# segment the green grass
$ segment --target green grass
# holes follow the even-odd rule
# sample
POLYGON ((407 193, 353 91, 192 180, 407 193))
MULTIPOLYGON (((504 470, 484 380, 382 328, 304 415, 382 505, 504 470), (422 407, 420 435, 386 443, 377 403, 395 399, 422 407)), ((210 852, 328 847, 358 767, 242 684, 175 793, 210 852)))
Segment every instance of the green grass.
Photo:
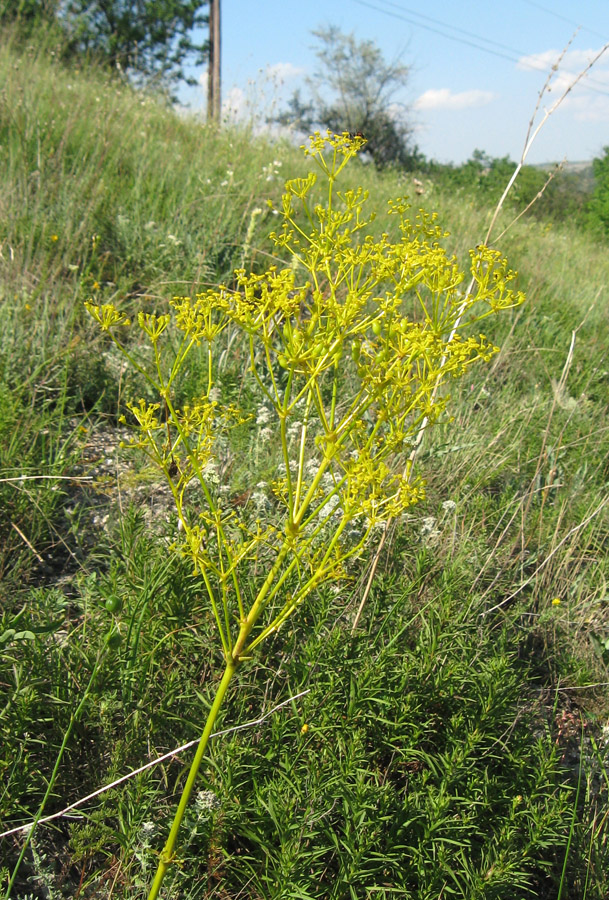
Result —
MULTIPOLYGON (((429 498, 391 533, 357 632, 351 627, 366 579, 363 564, 344 587, 321 592, 273 642, 270 653, 239 673, 220 727, 243 724, 305 688, 311 692, 251 728, 213 739, 199 787, 204 793, 188 812, 180 865, 171 871, 164 896, 192 898, 462 898, 603 900, 609 892, 607 837, 609 766, 608 506, 604 506, 609 478, 607 248, 574 227, 522 219, 500 242, 529 297, 526 306, 487 325, 486 333, 503 348, 490 366, 469 376, 453 399, 454 422, 428 434, 419 459, 429 498)), ((234 266, 268 266, 273 218, 265 198, 279 199, 283 179, 304 171, 298 152, 239 131, 213 131, 95 72, 60 68, 44 44, 18 55, 6 38, 0 51, 0 246, 0 831, 31 820, 39 808, 64 737, 71 730, 45 812, 49 814, 157 756, 198 737, 222 662, 203 593, 186 563, 167 550, 176 533, 170 506, 150 472, 118 449, 118 407, 143 388, 120 367, 83 315, 82 302, 93 295, 128 309, 162 309, 169 297, 230 279, 234 266), (120 629, 120 647, 106 648, 107 634, 120 629), (113 615, 105 607, 115 597, 123 607, 113 615), (92 680, 77 720, 72 718, 92 680)), ((190 759, 188 751, 97 797, 67 818, 37 828, 10 897, 144 898, 190 759)), ((491 211, 426 181, 423 198, 416 198, 409 177, 361 168, 362 178, 377 199, 410 193, 452 232, 445 244, 462 259, 484 235, 491 211)), ((253 426, 238 432, 224 462, 228 491, 237 494, 262 474, 272 476, 274 456, 257 448, 253 426)), ((257 398, 242 392, 243 349, 235 341, 225 355, 219 385, 222 398, 255 413, 257 398)), ((0 887, 4 892, 24 839, 17 834, 0 841, 0 887)), ((183 390, 195 390, 201 373, 194 365, 183 390)), ((392 227, 380 209, 378 229, 392 227)))

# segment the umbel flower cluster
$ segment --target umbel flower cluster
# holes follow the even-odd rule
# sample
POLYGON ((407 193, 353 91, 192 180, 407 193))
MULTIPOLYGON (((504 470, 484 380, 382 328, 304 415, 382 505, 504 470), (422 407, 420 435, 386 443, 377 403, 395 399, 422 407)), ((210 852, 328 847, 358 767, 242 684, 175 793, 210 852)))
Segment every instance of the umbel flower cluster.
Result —
POLYGON ((183 537, 181 548, 206 586, 227 663, 235 665, 282 623, 318 585, 344 576, 345 561, 361 552, 374 527, 396 517, 423 497, 423 487, 408 458, 420 427, 430 427, 444 413, 448 395, 442 387, 480 360, 489 360, 497 348, 472 326, 491 313, 518 305, 524 297, 510 286, 515 276, 499 252, 482 245, 471 251, 471 272, 467 276, 439 243, 445 235, 433 216, 422 211, 411 217, 406 199, 389 202, 389 213, 397 219, 396 240, 373 231, 373 216, 366 213, 367 191, 346 187, 344 169, 365 143, 361 136, 314 134, 306 151, 317 171, 286 182, 280 213, 281 228, 270 235, 278 255, 290 261, 258 275, 237 270, 234 284, 171 300, 169 313, 138 313, 137 324, 153 352, 150 368, 136 358, 121 334, 132 323, 115 306, 87 303, 87 309, 157 393, 157 402, 138 401, 128 406, 137 429, 133 445, 143 449, 163 473, 173 494, 183 537), (217 360, 237 328, 249 347, 249 377, 273 414, 283 462, 273 486, 273 510, 265 523, 229 506, 210 473, 220 445, 245 415, 216 399, 217 360), (199 394, 178 408, 174 391, 195 347, 207 357, 207 374, 199 394), (205 497, 204 509, 189 509, 187 488, 196 479, 205 497), (252 594, 252 571, 258 580, 252 594))
POLYGON ((445 414, 447 381, 462 376, 476 361, 489 359, 497 349, 473 326, 491 313, 520 304, 523 297, 510 286, 515 276, 499 253, 482 245, 472 251, 469 279, 439 243, 445 235, 434 218, 421 211, 411 220, 406 199, 389 203, 389 213, 396 218, 396 239, 375 232, 366 210, 367 192, 347 186, 343 170, 365 143, 361 136, 314 134, 306 151, 317 171, 286 182, 280 211, 282 227, 271 235, 277 255, 290 263, 259 274, 236 271, 234 284, 171 300, 168 312, 137 314, 138 340, 122 337, 132 323, 116 306, 87 303, 88 310, 135 369, 145 377, 156 398, 128 404, 136 430, 132 444, 144 451, 165 477, 175 501, 182 538, 178 548, 192 560, 194 573, 206 588, 226 662, 148 897, 157 900, 167 867, 174 862, 179 830, 213 727, 235 670, 265 638, 274 633, 318 586, 345 577, 345 563, 362 552, 374 528, 393 519, 423 497, 423 484, 412 469, 412 449, 420 434, 445 414), (256 426, 274 426, 281 456, 264 520, 229 504, 217 477, 216 459, 231 440, 231 430, 247 418, 236 406, 221 403, 220 363, 239 335, 250 361, 242 391, 263 401, 256 426), (207 360, 204 382, 186 404, 175 401, 194 355, 207 360), (198 485, 204 503, 192 503, 192 485, 198 485), (140 357, 131 348, 143 340, 149 345, 140 357))

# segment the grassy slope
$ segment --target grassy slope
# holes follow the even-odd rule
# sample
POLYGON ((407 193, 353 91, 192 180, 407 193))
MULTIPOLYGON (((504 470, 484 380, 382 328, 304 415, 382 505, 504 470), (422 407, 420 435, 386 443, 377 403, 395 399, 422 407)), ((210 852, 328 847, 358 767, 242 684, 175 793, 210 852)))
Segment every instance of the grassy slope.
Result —
MULTIPOLYGON (((431 434, 420 459, 430 496, 386 551, 358 635, 349 632, 359 594, 351 589, 320 597, 255 672, 244 671, 225 718, 240 723, 307 686, 312 693, 263 725, 216 743, 202 787, 211 792, 190 813, 183 859, 166 896, 268 897, 461 896, 486 898, 557 897, 573 810, 576 823, 561 897, 606 897, 607 746, 601 730, 609 711, 601 684, 607 679, 607 509, 599 507, 607 494, 607 301, 602 292, 609 279, 606 249, 572 229, 520 221, 501 242, 528 293, 528 305, 503 320, 489 320, 487 333, 504 348, 489 368, 475 372, 454 397, 454 423, 431 434), (573 793, 582 759, 579 804, 573 793)), ((83 446, 113 434, 117 402, 136 388, 119 372, 82 313, 82 301, 93 294, 131 309, 160 306, 171 294, 228 278, 234 266, 267 264, 265 235, 274 222, 264 200, 279 197, 282 180, 304 170, 298 152, 235 132, 214 133, 94 73, 59 70, 48 47, 18 56, 6 42, 0 52, 0 205, 0 528, 2 555, 0 819, 10 824, 32 817, 98 653, 100 670, 69 743, 48 808, 53 811, 151 757, 196 737, 213 683, 214 648, 208 611, 187 570, 166 552, 163 516, 152 519, 134 510, 95 530, 89 506, 106 508, 113 468, 96 467, 97 492, 54 480, 8 481, 21 475, 91 473, 83 463, 83 446), (111 657, 102 650, 111 618, 103 603, 121 597, 124 645, 111 657)), ((181 764, 171 761, 87 806, 85 819, 38 831, 13 896, 141 897, 172 807, 181 764)), ((467 196, 442 196, 430 183, 422 200, 453 233, 446 243, 463 260, 484 233, 488 214, 467 196)), ((361 169, 362 178, 377 199, 412 192, 409 180, 361 169)), ((230 397, 239 392, 238 360, 227 367, 222 390, 230 397)), ((0 862, 15 863, 20 839, 4 840, 0 862)))

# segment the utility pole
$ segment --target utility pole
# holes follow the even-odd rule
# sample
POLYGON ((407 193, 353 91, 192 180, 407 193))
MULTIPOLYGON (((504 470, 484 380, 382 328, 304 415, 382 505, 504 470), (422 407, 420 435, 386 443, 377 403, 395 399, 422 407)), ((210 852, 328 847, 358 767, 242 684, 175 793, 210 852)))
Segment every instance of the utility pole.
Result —
POLYGON ((209 51, 208 74, 207 121, 220 123, 221 103, 221 41, 220 18, 220 0, 209 0, 209 51))

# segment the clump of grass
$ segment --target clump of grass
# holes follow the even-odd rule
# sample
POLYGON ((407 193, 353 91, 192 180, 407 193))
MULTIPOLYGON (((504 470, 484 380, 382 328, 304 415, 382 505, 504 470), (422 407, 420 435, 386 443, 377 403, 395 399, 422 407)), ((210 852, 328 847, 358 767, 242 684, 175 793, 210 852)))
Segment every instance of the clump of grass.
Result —
POLYGON ((572 795, 560 772, 556 749, 541 723, 536 699, 522 697, 522 674, 515 663, 513 635, 500 628, 482 638, 471 604, 463 604, 459 590, 446 590, 420 609, 413 608, 414 587, 400 580, 393 586, 392 596, 375 603, 375 613, 385 619, 381 636, 376 622, 370 622, 366 633, 351 641, 346 627, 335 629, 326 618, 325 652, 306 647, 312 671, 303 682, 300 667, 293 659, 285 674, 292 690, 307 684, 313 688, 297 721, 282 719, 253 752, 234 737, 210 772, 230 771, 229 785, 246 796, 245 809, 231 810, 220 776, 209 775, 209 788, 218 792, 225 811, 224 836, 227 854, 222 864, 224 876, 236 893, 244 866, 258 896, 280 897, 287 881, 304 896, 342 898, 377 893, 381 896, 434 897, 451 890, 461 896, 508 896, 508 890, 537 897, 564 845, 572 795), (341 672, 332 671, 336 654, 341 658, 341 672), (298 727, 303 720, 309 726, 305 734, 298 727))
MULTIPOLYGON (((0 289, 3 299, 0 322, 0 376, 17 382, 39 365, 46 378, 92 354, 93 330, 83 324, 82 301, 88 299, 137 298, 137 306, 156 303, 159 297, 223 279, 249 256, 256 236, 272 216, 265 203, 270 192, 279 193, 281 162, 292 153, 285 147, 273 147, 243 131, 220 132, 167 107, 160 98, 135 91, 119 79, 97 70, 58 65, 54 45, 34 42, 19 52, 6 32, 0 52, 0 74, 4 88, 0 95, 0 289)), ((83 402, 74 378, 71 383, 76 403, 83 402)), ((88 409, 96 402, 91 395, 83 399, 88 409)), ((95 379, 101 392, 105 384, 101 373, 95 379)))
POLYGON ((115 418, 120 392, 131 389, 129 379, 104 351, 93 328, 82 317, 82 301, 91 297, 107 300, 119 295, 151 305, 161 293, 216 281, 251 256, 256 233, 271 214, 263 201, 275 188, 287 147, 272 147, 244 132, 223 133, 207 129, 197 120, 179 115, 154 96, 141 94, 105 72, 58 64, 58 49, 50 42, 34 41, 19 50, 6 29, 0 51, 0 219, 0 378, 3 400, 0 409, 1 566, 24 572, 19 559, 39 566, 48 546, 62 543, 53 530, 60 527, 58 483, 7 481, 15 476, 65 474, 68 447, 81 443, 77 430, 104 415, 115 418))

